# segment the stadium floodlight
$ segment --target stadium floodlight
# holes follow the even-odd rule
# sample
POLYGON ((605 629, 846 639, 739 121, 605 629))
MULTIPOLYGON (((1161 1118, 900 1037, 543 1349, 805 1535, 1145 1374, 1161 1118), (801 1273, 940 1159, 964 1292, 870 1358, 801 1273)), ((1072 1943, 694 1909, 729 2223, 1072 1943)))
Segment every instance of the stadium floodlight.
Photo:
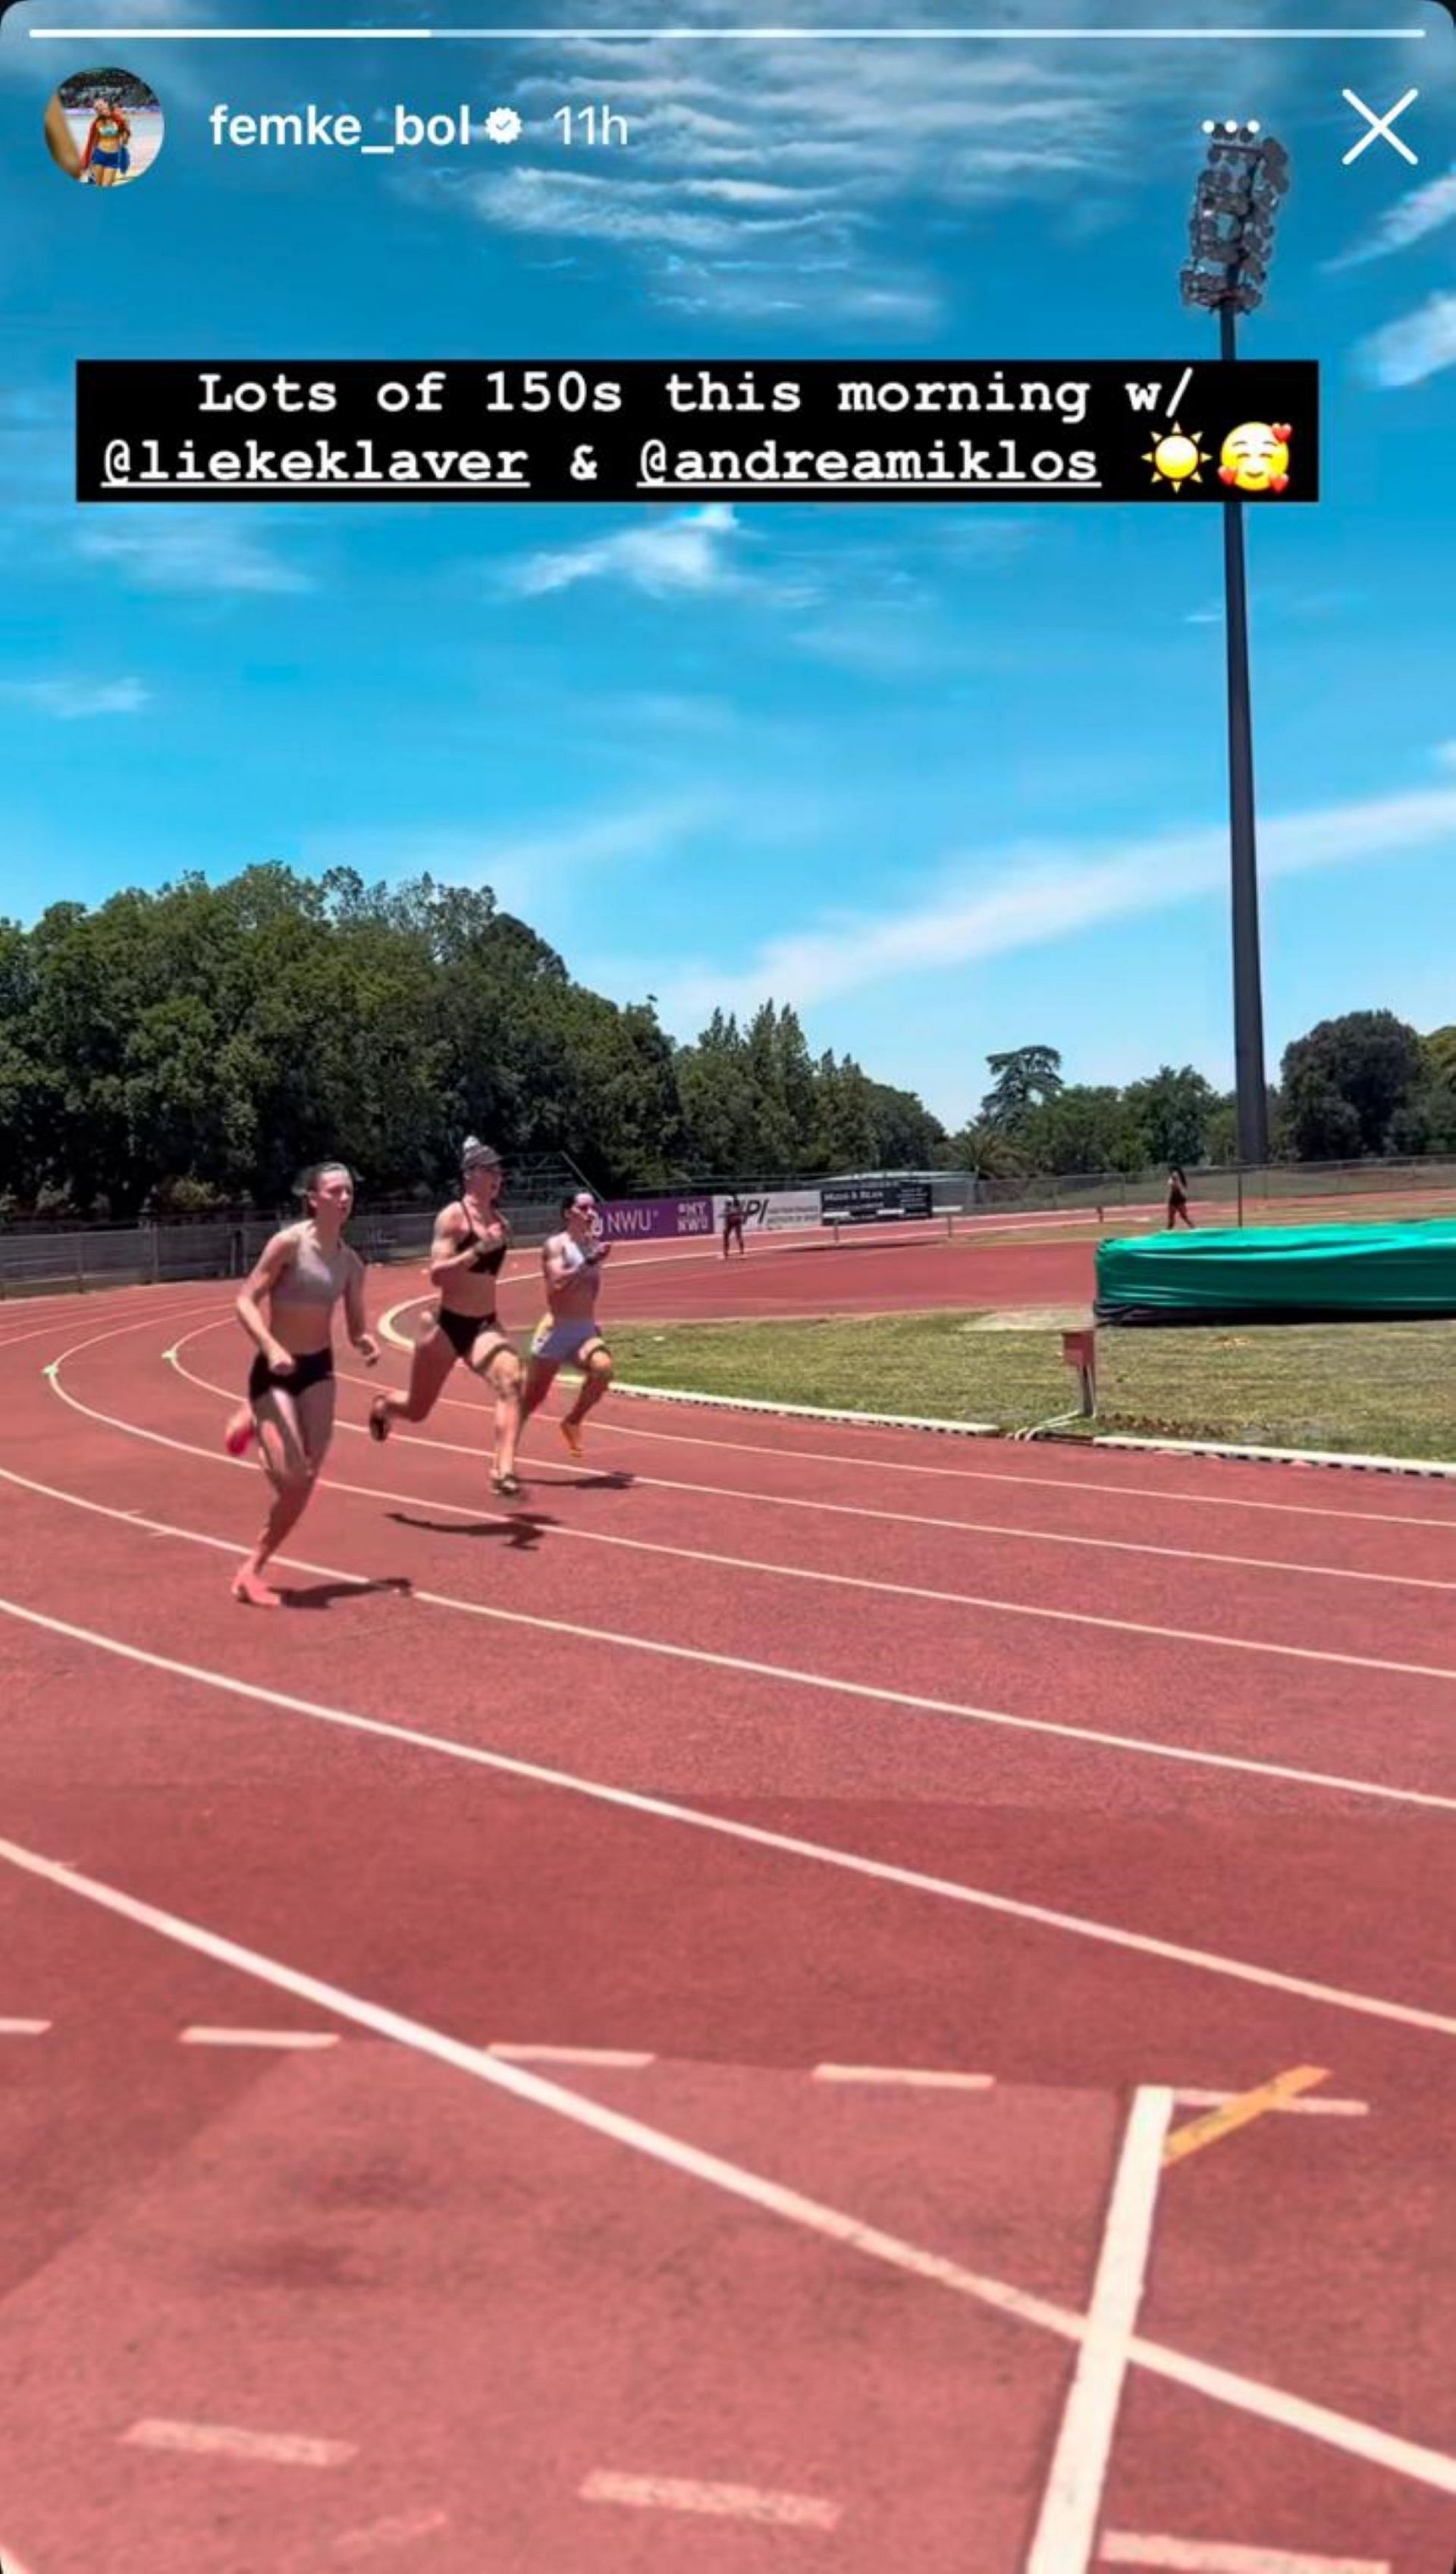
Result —
MULTIPOLYGON (((1267 1160, 1268 1138, 1256 850, 1251 708, 1242 501, 1231 492, 1223 504, 1235 1053, 1238 1154, 1240 1163, 1257 1164, 1267 1160)), ((1184 303, 1219 315, 1221 361, 1236 361, 1236 317, 1259 309, 1266 286, 1278 206, 1290 183, 1289 155, 1257 122, 1204 120, 1208 157, 1198 179, 1189 230, 1190 260, 1179 276, 1184 303)))

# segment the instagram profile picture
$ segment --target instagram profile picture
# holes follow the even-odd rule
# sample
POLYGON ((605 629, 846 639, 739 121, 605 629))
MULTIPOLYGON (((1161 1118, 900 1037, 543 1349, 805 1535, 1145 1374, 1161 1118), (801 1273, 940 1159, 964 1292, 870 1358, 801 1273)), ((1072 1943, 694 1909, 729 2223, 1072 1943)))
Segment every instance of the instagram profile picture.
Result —
POLYGON ((126 186, 147 173, 162 146, 165 124, 161 103, 146 81, 121 67, 103 67, 72 74, 52 94, 44 117, 45 140, 53 162, 70 179, 93 189, 126 186))

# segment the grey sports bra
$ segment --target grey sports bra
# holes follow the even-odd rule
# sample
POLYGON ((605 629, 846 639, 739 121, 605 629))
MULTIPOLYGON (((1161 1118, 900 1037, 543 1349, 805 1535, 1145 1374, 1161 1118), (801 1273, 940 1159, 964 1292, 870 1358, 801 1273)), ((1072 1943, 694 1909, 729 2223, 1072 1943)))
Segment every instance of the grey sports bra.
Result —
POLYGON ((294 1254, 273 1289, 272 1300, 275 1306, 330 1310, 344 1290, 352 1253, 342 1242, 332 1255, 325 1253, 306 1223, 291 1228, 294 1254))

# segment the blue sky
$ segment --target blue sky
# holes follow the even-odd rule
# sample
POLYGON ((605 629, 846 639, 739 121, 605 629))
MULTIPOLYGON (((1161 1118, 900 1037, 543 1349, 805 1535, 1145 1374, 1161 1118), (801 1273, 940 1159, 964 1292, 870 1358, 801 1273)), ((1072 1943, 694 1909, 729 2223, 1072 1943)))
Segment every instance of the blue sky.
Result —
MULTIPOLYGON (((1179 306, 1176 281, 1205 115, 1259 116, 1294 157, 1267 309, 1245 329, 1246 353, 1318 357, 1325 373, 1324 503, 1250 518, 1269 1054, 1322 1014, 1385 1002, 1427 1027, 1456 1018, 1449 940, 1456 833, 1456 514, 1440 459, 1456 453, 1456 30, 1431 0, 1336 0, 1319 24, 1425 23, 1425 44, 984 45, 278 46, 33 44, 24 31, 63 12, 26 0, 0 32, 0 142, 12 218, 0 243, 0 302, 10 360, 0 398, 1 905, 28 920, 50 901, 267 859, 487 883, 559 946, 576 975, 623 1000, 652 992, 674 1033, 691 1038, 717 1002, 793 1001, 810 1033, 960 1123, 984 1089, 984 1054, 1026 1040, 1059 1044, 1072 1078, 1126 1080, 1169 1058, 1230 1078, 1219 521, 1200 510, 861 508, 78 510, 70 499, 71 365, 76 357, 1138 357, 1207 355, 1213 325, 1179 306), (207 107, 518 108, 522 142, 409 160, 214 150, 207 107), (170 119, 163 157, 143 182, 107 197, 64 183, 37 147, 40 111, 55 80, 118 54, 160 90, 170 119), (1340 89, 1385 109, 1414 82, 1413 170, 1382 143, 1340 166, 1361 130, 1340 89), (629 117, 633 141, 614 155, 564 151, 551 112, 592 99, 629 117)), ((1307 0, 1258 11, 1163 8, 1161 23, 1315 21, 1307 0)), ((885 13, 823 0, 821 24, 884 24, 885 13)), ((160 0, 121 0, 117 24, 176 20, 160 0)), ((320 18, 253 3, 246 22, 320 18)))

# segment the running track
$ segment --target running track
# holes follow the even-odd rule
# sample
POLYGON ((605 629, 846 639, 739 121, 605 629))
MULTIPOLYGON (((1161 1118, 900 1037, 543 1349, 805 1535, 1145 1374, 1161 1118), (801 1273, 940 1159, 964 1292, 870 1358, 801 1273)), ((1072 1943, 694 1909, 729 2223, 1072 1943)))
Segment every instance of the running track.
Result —
MULTIPOLYGON (((0 1313, 4 1785, 0 1838, 0 2560, 17 2574, 298 2574, 357 2563, 407 2574, 717 2574, 720 2568, 1051 2574, 1132 2562, 1223 2574, 1445 2569, 1456 2541, 1456 2401, 1449 2362, 1456 2248, 1456 1953, 1447 1889, 1456 1800, 1456 1495, 1425 1485, 849 1430, 613 1402, 576 1468, 547 1422, 528 1441, 524 1504, 489 1508, 474 1389, 381 1452, 362 1434, 367 1385, 346 1371, 332 1465, 288 1564, 290 1615, 236 1610, 226 1580, 258 1513, 257 1471, 220 1453, 241 1347, 223 1290, 154 1289, 0 1313), (1164 2134, 1299 2067, 1325 2078, 1165 2165, 1164 2134)), ((819 1265, 759 1246, 730 1283, 701 1253, 609 1283, 619 1311, 667 1293, 767 1300, 770 1273, 819 1265)))

